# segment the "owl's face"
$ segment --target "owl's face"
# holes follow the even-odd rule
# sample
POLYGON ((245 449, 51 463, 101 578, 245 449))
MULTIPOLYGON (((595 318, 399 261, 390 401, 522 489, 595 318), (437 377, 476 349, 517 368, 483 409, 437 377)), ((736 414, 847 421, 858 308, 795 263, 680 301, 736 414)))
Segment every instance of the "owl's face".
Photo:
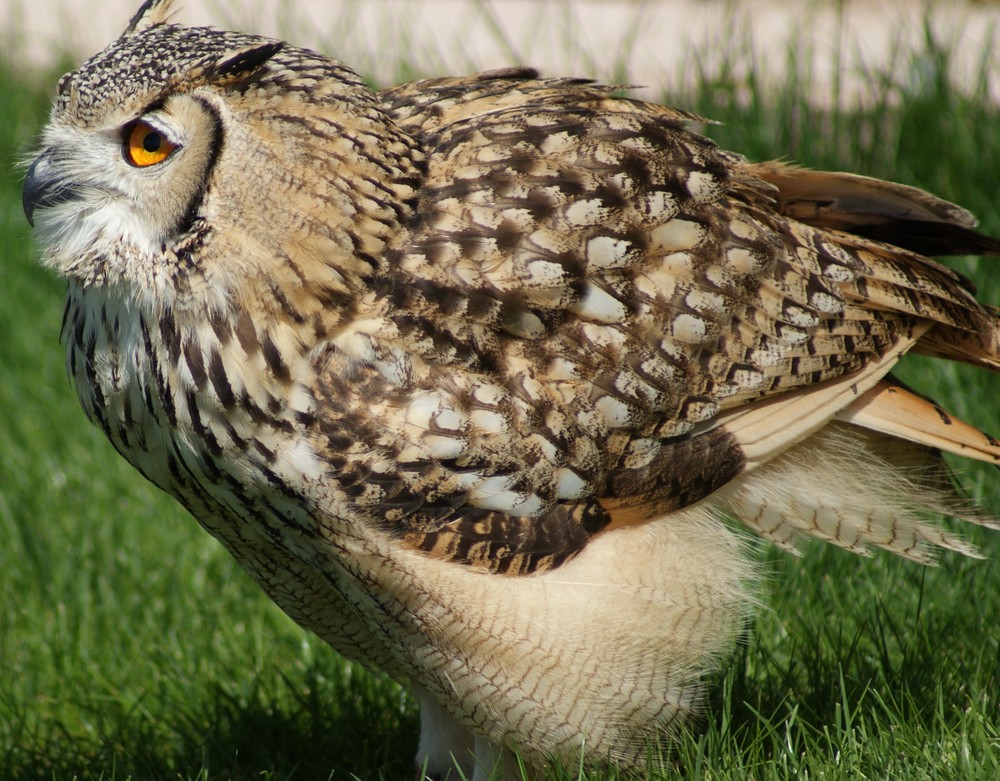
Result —
POLYGON ((57 112, 44 134, 44 151, 31 165, 24 191, 24 206, 29 219, 35 218, 42 242, 60 248, 55 260, 63 273, 74 275, 80 262, 96 254, 105 257, 107 247, 117 246, 143 257, 156 255, 190 230, 195 219, 202 215, 212 159, 218 147, 217 108, 211 94, 172 94, 161 103, 136 112, 114 112, 94 124, 82 125, 57 112))
POLYGON ((383 114, 376 99, 356 75, 333 59, 257 36, 199 28, 185 28, 147 19, 63 79, 42 142, 43 150, 29 168, 23 195, 26 215, 36 226, 47 264, 86 287, 117 287, 132 298, 170 303, 189 293, 190 300, 230 300, 251 282, 259 287, 284 269, 288 254, 319 262, 327 283, 342 287, 360 247, 374 257, 385 242, 376 234, 360 238, 353 226, 359 211, 352 181, 393 178, 395 169, 385 164, 383 114), (345 148, 353 154, 351 170, 343 164, 345 148))
POLYGON ((220 180, 214 168, 224 150, 228 108, 225 93, 236 81, 260 71, 283 44, 249 36, 160 25, 123 37, 60 81, 58 95, 42 140, 43 150, 29 168, 22 196, 26 215, 36 226, 49 263, 63 274, 93 285, 125 281, 137 285, 150 284, 154 261, 178 245, 208 214, 220 180))

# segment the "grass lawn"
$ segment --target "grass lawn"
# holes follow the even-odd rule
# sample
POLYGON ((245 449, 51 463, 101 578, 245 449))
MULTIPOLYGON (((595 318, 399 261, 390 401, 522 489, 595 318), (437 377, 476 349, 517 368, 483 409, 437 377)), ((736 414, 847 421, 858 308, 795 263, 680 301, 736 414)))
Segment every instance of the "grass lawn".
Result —
MULTIPOLYGON (((328 648, 285 618, 189 516, 130 469, 84 418, 65 375, 58 337, 64 285, 37 265, 20 205, 20 175, 12 166, 43 122, 47 91, 9 72, 0 72, 0 479, 0 779, 31 781, 74 779, 411 779, 418 720, 415 707, 390 680, 345 664, 328 648)), ((946 555, 931 569, 879 554, 865 560, 817 543, 800 559, 760 546, 769 576, 762 589, 765 604, 732 665, 716 679, 704 718, 652 778, 1000 778, 1000 535, 968 529, 988 558, 981 561, 946 555)), ((695 92, 670 101, 724 122, 705 131, 754 159, 782 157, 815 167, 857 171, 926 187, 973 210, 986 231, 1000 236, 1000 109, 986 105, 975 84, 958 90, 941 75, 947 54, 929 45, 912 70, 921 77, 903 84, 873 81, 873 104, 864 111, 819 112, 806 107, 809 84, 792 77, 785 86, 736 82, 725 68, 705 76, 695 92)), ((1000 377, 923 360, 907 359, 902 378, 968 420, 1000 434, 1000 377)), ((992 468, 962 465, 963 483, 976 501, 1000 515, 1000 475, 992 468)), ((999 260, 956 259, 954 263, 978 282, 983 299, 1000 304, 999 260)))

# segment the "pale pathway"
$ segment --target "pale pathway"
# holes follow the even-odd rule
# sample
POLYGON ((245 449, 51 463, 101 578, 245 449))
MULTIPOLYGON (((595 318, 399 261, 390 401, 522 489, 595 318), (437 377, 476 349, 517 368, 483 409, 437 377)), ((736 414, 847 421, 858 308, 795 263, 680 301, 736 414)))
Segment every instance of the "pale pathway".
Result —
MULTIPOLYGON (((855 0, 851 2, 800 0, 673 0, 658 2, 507 0, 341 0, 252 0, 229 4, 214 0, 187 0, 179 15, 184 23, 224 26, 287 39, 334 55, 383 84, 416 75, 453 73, 516 64, 532 64, 553 75, 580 75, 648 85, 658 92, 692 83, 700 68, 717 69, 724 52, 755 50, 757 70, 777 79, 788 69, 790 47, 798 41, 797 64, 809 64, 817 85, 816 103, 830 103, 835 73, 841 75, 842 100, 863 99, 872 74, 892 67, 903 82, 918 83, 924 70, 904 54, 921 48, 926 17, 938 40, 953 53, 957 83, 973 83, 985 50, 995 50, 1000 28, 1000 3, 942 2, 925 4, 911 0, 855 0)), ((137 0, 0 0, 0 43, 9 58, 29 67, 52 67, 63 52, 74 62, 100 49, 120 32, 121 21, 135 11, 137 0)), ((998 56, 992 58, 994 98, 1000 95, 998 56)), ((744 55, 734 75, 739 78, 749 65, 744 55)))

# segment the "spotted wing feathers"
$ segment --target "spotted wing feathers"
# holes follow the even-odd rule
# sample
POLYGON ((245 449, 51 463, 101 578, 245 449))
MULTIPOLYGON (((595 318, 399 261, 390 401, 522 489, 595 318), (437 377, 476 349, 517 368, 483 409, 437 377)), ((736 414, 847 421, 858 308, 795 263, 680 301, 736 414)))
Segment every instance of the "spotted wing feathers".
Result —
MULTIPOLYGON (((372 511, 391 494, 434 498, 391 512, 390 528, 410 545, 437 556, 498 571, 529 572, 556 566, 610 527, 645 523, 731 487, 744 492, 729 508, 763 532, 746 486, 764 484, 754 473, 805 447, 837 416, 873 429, 872 418, 889 402, 874 390, 904 352, 968 343, 986 365, 999 354, 997 315, 978 303, 964 278, 918 253, 927 243, 889 245, 871 226, 937 225, 941 244, 967 250, 974 222, 966 212, 915 189, 845 174, 817 173, 775 163, 752 165, 687 129, 688 114, 616 96, 611 89, 576 80, 545 80, 526 70, 507 70, 473 78, 422 81, 379 94, 384 107, 423 150, 423 177, 408 232, 394 245, 393 274, 380 284, 381 309, 362 336, 382 389, 366 397, 386 400, 366 410, 379 423, 379 490, 370 490, 372 511), (858 398, 880 400, 862 413, 858 398)), ((878 531, 844 533, 847 547, 894 544, 878 531)), ((829 518, 820 513, 807 533, 834 538, 829 518)), ((899 425, 886 433, 905 438, 909 430, 899 425)), ((917 542, 908 538, 894 548, 909 551, 917 542)), ((933 438, 909 432, 918 443, 933 444, 933 438)), ((996 243, 984 237, 977 246, 990 251, 996 243)), ((881 488, 867 498, 885 504, 881 488)), ((336 398, 360 392, 343 386, 336 398)), ((945 543, 922 531, 920 540, 945 543)))

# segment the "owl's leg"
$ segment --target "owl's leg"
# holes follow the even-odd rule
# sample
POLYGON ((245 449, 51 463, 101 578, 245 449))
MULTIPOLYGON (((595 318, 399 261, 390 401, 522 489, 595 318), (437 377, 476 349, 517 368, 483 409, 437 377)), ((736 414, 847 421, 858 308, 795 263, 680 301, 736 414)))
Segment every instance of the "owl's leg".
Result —
POLYGON ((471 777, 478 753, 478 742, 468 730, 457 722, 429 695, 417 691, 416 695, 420 705, 421 726, 418 751, 416 759, 418 767, 422 769, 427 780, 434 781, 455 781, 471 777))

